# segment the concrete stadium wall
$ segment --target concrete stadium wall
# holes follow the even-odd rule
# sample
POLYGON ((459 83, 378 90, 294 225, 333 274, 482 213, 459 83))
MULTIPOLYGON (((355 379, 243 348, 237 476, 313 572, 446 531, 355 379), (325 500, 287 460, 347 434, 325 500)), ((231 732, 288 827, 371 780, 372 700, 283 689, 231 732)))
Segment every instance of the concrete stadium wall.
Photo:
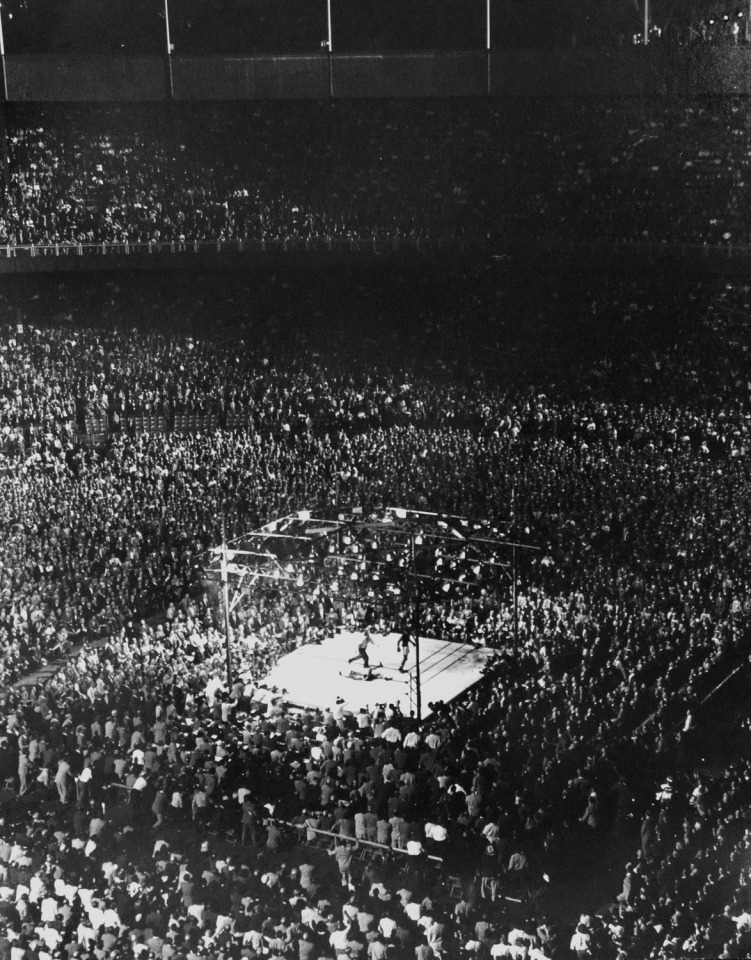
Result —
POLYGON ((485 52, 451 51, 426 53, 398 53, 334 55, 332 65, 334 96, 342 98, 447 97, 477 97, 487 94, 487 58, 485 52))
POLYGON ((166 86, 164 61, 157 57, 130 58, 114 57, 6 56, 6 70, 9 101, 156 101, 164 99, 166 86))
POLYGON ((622 97, 674 97, 679 98, 751 95, 751 48, 711 45, 686 47, 656 44, 649 48, 639 47, 557 50, 499 50, 491 52, 490 91, 495 96, 622 97))
MULTIPOLYGON (((331 91, 336 98, 524 96, 579 97, 686 97, 751 96, 751 47, 712 45, 686 47, 656 44, 649 47, 493 50, 488 61, 485 51, 441 51, 414 53, 333 54, 330 61, 325 54, 243 57, 174 57, 172 61, 174 96, 180 100, 326 99, 331 91)), ((164 58, 6 56, 9 101, 150 101, 166 99, 167 87, 164 58)))
POLYGON ((623 96, 644 96, 648 89, 655 95, 655 79, 647 80, 651 64, 655 59, 651 50, 633 49, 619 50, 615 48, 603 50, 548 50, 514 49, 491 51, 490 86, 491 94, 497 96, 591 96, 600 97, 623 96))
POLYGON ((319 54, 311 56, 295 56, 236 58, 175 58, 173 62, 173 77, 175 97, 180 100, 326 99, 329 95, 329 71, 327 57, 319 54))

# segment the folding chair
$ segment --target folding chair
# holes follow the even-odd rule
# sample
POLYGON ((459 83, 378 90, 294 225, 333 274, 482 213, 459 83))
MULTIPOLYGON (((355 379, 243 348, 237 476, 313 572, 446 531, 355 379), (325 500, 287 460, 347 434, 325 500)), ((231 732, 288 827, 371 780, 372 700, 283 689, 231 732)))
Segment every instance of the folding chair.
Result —
POLYGON ((541 913, 542 909, 540 901, 545 888, 545 884, 537 886, 527 886, 525 893, 524 900, 527 905, 533 907, 536 913, 541 913))
POLYGON ((446 883, 449 889, 449 897, 456 897, 457 899, 461 899, 463 895, 463 885, 459 877, 455 876, 448 876, 446 879, 446 883))

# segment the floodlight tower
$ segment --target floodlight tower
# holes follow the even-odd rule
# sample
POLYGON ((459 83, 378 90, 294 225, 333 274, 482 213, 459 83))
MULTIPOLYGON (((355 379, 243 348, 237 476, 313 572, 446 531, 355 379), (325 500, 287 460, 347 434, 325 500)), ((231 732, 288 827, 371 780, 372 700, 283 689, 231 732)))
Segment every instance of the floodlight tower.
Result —
POLYGON ((9 155, 7 128, 7 113, 8 91, 6 60, 2 6, 0 2, 0 64, 2 84, 2 100, 0 104, 0 147, 2 151, 3 173, 3 184, 6 195, 10 188, 9 155))

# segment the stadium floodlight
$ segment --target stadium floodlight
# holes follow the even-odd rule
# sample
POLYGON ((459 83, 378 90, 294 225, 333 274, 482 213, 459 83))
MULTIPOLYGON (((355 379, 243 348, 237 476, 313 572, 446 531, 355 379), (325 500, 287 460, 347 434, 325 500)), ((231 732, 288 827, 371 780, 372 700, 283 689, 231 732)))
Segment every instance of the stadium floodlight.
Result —
MULTIPOLYGON (((8 97, 7 78, 5 58, 5 51, 4 30, 2 8, 2 3, 0 3, 0 58, 2 69, 3 101, 7 104, 8 97)), ((3 130, 3 137, 4 143, 7 148, 7 137, 3 130)), ((7 158, 6 160, 6 168, 7 166, 7 158)))
MULTIPOLYGON (((331 6, 331 0, 327 0, 326 8, 327 20, 327 38, 321 42, 321 47, 326 53, 328 65, 329 96, 334 97, 333 60, 332 56, 333 50, 332 19, 331 6)), ((336 501, 338 504, 339 494, 339 482, 337 479, 336 492, 336 501)))
POLYGON ((171 41, 168 0, 164 0, 165 42, 166 40, 166 61, 167 67, 168 97, 170 100, 174 99, 174 87, 172 65, 172 55, 174 47, 171 41))

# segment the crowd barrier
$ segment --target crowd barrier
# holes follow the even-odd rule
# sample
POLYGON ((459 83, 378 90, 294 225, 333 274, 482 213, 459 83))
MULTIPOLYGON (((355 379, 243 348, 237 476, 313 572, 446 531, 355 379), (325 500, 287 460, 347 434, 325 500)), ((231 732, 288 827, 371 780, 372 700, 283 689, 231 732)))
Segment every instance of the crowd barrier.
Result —
MULTIPOLYGON (((344 836, 331 831, 282 820, 274 820, 276 824, 284 829, 292 837, 312 848, 327 852, 340 845, 352 845, 354 858, 360 860, 381 859, 379 860, 395 859, 404 862, 417 860, 415 855, 405 848, 344 836)), ((107 785, 110 792, 109 802, 117 806, 126 806, 130 804, 133 788, 123 783, 113 782, 107 785)), ((427 865, 438 872, 442 871, 444 864, 443 858, 433 854, 429 854, 423 850, 419 858, 427 865)), ((235 841, 239 841, 236 829, 232 827, 228 833, 235 841)))
POLYGON ((137 434, 147 433, 162 434, 169 432, 168 418, 162 415, 150 414, 127 417, 125 420, 125 431, 137 434))
POLYGON ((593 270, 599 263, 611 269, 668 265, 708 273, 745 274, 751 264, 751 244, 715 244, 612 241, 608 240, 584 242, 553 237, 530 236, 511 240, 390 238, 378 237, 344 238, 294 238, 273 240, 253 239, 244 240, 53 244, 0 244, 0 274, 157 271, 201 268, 231 272, 241 267, 267 263, 277 266, 281 257, 302 264, 309 258, 319 263, 326 259, 345 262, 354 257, 361 259, 415 258, 472 263, 495 260, 501 264, 512 257, 533 262, 587 260, 593 270))
POLYGON ((372 236, 359 238, 338 238, 240 239, 212 241, 175 241, 21 244, 0 244, 0 274, 19 273, 62 273, 110 271, 193 269, 198 265, 212 269, 232 271, 242 264, 273 262, 282 257, 347 259, 351 257, 366 258, 381 257, 474 256, 488 245, 469 241, 427 240, 416 238, 381 238, 372 236))
POLYGON ((0 244, 0 268, 4 260, 47 258, 81 258, 192 255, 208 253, 233 254, 296 253, 341 253, 354 252, 383 254, 450 252, 503 256, 514 250, 547 249, 573 255, 604 254, 608 255, 635 254, 652 260, 666 256, 719 257, 723 259, 748 258, 751 254, 751 244, 714 244, 612 240, 577 241, 552 236, 517 238, 513 241, 493 241, 482 238, 397 238, 365 236, 356 238, 340 238, 320 237, 310 238, 217 240, 32 244, 0 244))
POLYGON ((205 433, 216 430, 219 426, 219 416, 216 414, 175 414, 172 428, 174 433, 205 433))
POLYGON ((254 411, 252 408, 244 408, 242 409, 235 409, 227 411, 225 418, 225 429, 241 429, 250 427, 253 423, 254 411))
POLYGON ((707 275, 745 275, 751 265, 751 244, 714 244, 595 240, 586 242, 554 237, 530 237, 516 236, 513 240, 389 238, 380 237, 338 238, 243 239, 215 241, 51 244, 0 244, 0 274, 120 272, 201 269, 230 272, 266 263, 278 269, 281 259, 288 257, 290 264, 337 262, 416 258, 458 264, 497 261, 502 270, 507 260, 547 264, 586 260, 591 268, 604 267, 610 270, 656 267, 694 270, 707 275))
MULTIPOLYGON (((412 858, 414 856, 405 848, 381 844, 373 841, 343 836, 334 832, 299 824, 283 821, 279 821, 290 830, 295 830, 301 835, 305 834, 303 841, 313 846, 326 849, 331 849, 340 844, 348 844, 353 846, 358 850, 372 856, 379 856, 386 858, 393 856, 400 856, 412 858), (308 834, 313 834, 313 840, 309 838, 308 834)), ((430 854, 423 853, 425 860, 439 869, 443 867, 443 858, 430 854)))
POLYGON ((373 236, 356 238, 330 238, 246 239, 195 241, 104 242, 92 243, 16 244, 0 245, 0 259, 29 258, 98 257, 102 256, 125 257, 141 255, 218 253, 329 252, 358 252, 391 253, 445 249, 475 248, 477 243, 470 241, 456 241, 448 239, 384 238, 373 236))

